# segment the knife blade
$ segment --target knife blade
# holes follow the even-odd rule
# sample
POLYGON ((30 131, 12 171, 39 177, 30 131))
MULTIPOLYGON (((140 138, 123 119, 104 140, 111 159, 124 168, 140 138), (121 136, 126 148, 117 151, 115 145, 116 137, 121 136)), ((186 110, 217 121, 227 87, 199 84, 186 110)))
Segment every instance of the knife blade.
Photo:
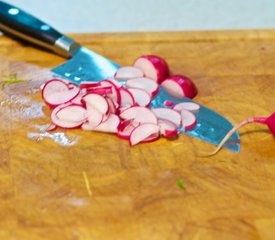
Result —
MULTIPOLYGON (((72 39, 62 34, 50 26, 39 19, 20 9, 7 3, 0 1, 0 30, 4 32, 30 42, 54 52, 62 56, 70 59, 64 63, 52 69, 54 73, 79 85, 81 81, 98 81, 107 78, 113 77, 119 66, 119 65, 100 55, 82 46, 72 39)), ((223 138, 226 134, 233 126, 227 119, 214 111, 200 104, 200 111, 196 113, 197 121, 196 127, 192 131, 179 130, 182 132, 210 143, 217 145, 223 138)), ((151 107, 164 107, 163 102, 169 100, 177 103, 185 101, 194 102, 189 98, 177 99, 166 93, 164 89, 160 87, 159 95, 151 102, 151 107)), ((224 147, 235 152, 240 152, 240 143, 237 131, 227 142, 224 147)))

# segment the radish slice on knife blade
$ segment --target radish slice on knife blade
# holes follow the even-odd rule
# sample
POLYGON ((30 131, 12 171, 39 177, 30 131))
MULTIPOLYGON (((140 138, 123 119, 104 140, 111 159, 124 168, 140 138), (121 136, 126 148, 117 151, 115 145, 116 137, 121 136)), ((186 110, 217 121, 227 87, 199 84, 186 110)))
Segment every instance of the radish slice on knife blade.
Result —
POLYGON ((127 80, 129 79, 143 77, 144 75, 144 73, 138 68, 131 66, 126 66, 118 69, 114 76, 116 80, 127 80))
POLYGON ((164 59, 154 55, 145 55, 136 59, 133 65, 133 66, 138 68, 142 70, 145 75, 145 77, 147 77, 154 80, 155 81, 160 84, 168 75, 169 73, 169 69, 167 64, 164 59))
POLYGON ((151 95, 149 93, 142 89, 128 88, 128 90, 132 95, 134 98, 135 103, 140 106, 147 107, 150 105, 151 101, 151 95))
POLYGON ((187 131, 193 129, 196 125, 197 122, 196 117, 193 113, 187 110, 183 109, 181 111, 181 117, 182 127, 187 131))
POLYGON ((200 105, 197 104, 192 102, 181 102, 183 103, 179 103, 174 106, 173 109, 180 112, 182 110, 187 110, 192 112, 196 112, 200 109, 200 105))
POLYGON ((160 134, 166 137, 174 137, 178 136, 178 132, 177 127, 174 123, 168 120, 159 119, 158 122, 158 124, 160 128, 160 134))
POLYGON ((197 89, 195 85, 192 81, 192 80, 185 76, 181 75, 172 75, 174 76, 170 76, 163 81, 161 85, 170 95, 176 98, 180 98, 187 97, 192 99, 193 98, 197 95, 197 89))
POLYGON ((149 93, 150 93, 152 97, 156 96, 158 92, 159 88, 158 84, 154 81, 151 79, 147 78, 143 77, 145 78, 137 78, 131 79, 127 81, 126 82, 126 86, 129 88, 136 88, 140 89, 145 90, 149 93))
POLYGON ((158 119, 162 119, 167 120, 173 123, 178 127, 180 127, 181 123, 181 116, 177 111, 167 108, 156 108, 152 109, 153 113, 157 116, 158 119))
POLYGON ((157 124, 147 123, 143 123, 137 127, 131 132, 130 139, 130 145, 132 146, 137 144, 145 140, 151 136, 155 134, 159 133, 159 127, 157 124))
POLYGON ((120 116, 122 119, 129 120, 134 120, 135 122, 144 123, 152 123, 157 125, 157 118, 153 111, 145 107, 135 106, 136 107, 132 107, 128 108, 122 112, 121 112, 120 116))

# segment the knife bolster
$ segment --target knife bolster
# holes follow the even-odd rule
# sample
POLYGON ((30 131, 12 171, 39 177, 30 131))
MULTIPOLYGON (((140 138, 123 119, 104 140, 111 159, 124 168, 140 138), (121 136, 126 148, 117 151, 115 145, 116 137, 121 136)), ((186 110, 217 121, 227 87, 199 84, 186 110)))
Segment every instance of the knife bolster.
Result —
POLYGON ((67 58, 70 57, 72 57, 77 50, 81 47, 80 44, 79 44, 68 37, 64 36, 63 36, 56 40, 56 41, 54 45, 54 51, 58 54, 67 58))

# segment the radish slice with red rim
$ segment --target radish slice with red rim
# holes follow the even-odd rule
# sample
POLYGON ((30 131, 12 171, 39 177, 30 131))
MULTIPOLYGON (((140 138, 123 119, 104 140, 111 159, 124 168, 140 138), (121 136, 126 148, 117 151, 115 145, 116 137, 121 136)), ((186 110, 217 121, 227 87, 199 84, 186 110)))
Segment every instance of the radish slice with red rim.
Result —
POLYGON ((135 145, 145 140, 149 137, 159 132, 159 127, 157 124, 147 123, 143 123, 134 129, 131 133, 129 141, 131 146, 135 145))
POLYGON ((199 111, 200 107, 200 105, 192 102, 181 102, 183 103, 179 103, 174 106, 173 109, 180 112, 182 110, 187 110, 192 112, 196 112, 199 111))
POLYGON ((86 120, 86 111, 82 106, 78 106, 66 104, 62 105, 60 105, 53 110, 51 114, 51 117, 52 123, 59 127, 64 128, 77 128, 81 126, 86 120), (76 117, 74 118, 68 118, 68 108, 71 113, 70 115, 76 115, 76 117), (79 121, 74 121, 74 119, 77 120, 82 119, 79 121), (65 113, 64 115, 63 117, 63 113, 65 113))
POLYGON ((97 131, 113 133, 117 133, 118 131, 118 127, 120 123, 120 119, 117 115, 113 114, 110 114, 106 120, 98 125, 97 127, 92 130, 97 131))
POLYGON ((136 107, 132 107, 128 108, 119 114, 122 119, 130 120, 134 120, 135 122, 144 123, 150 123, 157 124, 157 118, 153 111, 145 107, 135 106, 136 107))
POLYGON ((127 139, 129 139, 132 132, 136 127, 140 125, 140 123, 135 122, 132 120, 125 120, 127 121, 122 121, 119 126, 118 129, 117 136, 123 139, 129 140, 127 139))
POLYGON ((152 95, 152 97, 156 96, 159 90, 159 86, 158 85, 154 80, 148 78, 142 77, 144 78, 137 78, 131 79, 127 81, 125 83, 128 88, 136 88, 145 90, 152 95))
POLYGON ((173 123, 178 127, 181 125, 181 116, 177 111, 167 108, 154 108, 152 110, 159 120, 160 119, 168 120, 173 123))
POLYGON ((133 96, 131 92, 127 89, 123 87, 119 88, 121 99, 120 106, 123 107, 133 106, 135 103, 134 97, 133 96))
POLYGON ((98 87, 101 85, 99 84, 101 83, 97 82, 84 81, 80 83, 79 87, 80 89, 84 89, 98 87))
POLYGON ((75 86, 58 79, 52 79, 44 84, 44 86, 42 90, 42 96, 45 102, 52 108, 62 104, 67 103, 71 101, 79 95, 80 90, 79 88, 75 86))
POLYGON ((160 134, 164 136, 165 137, 174 137, 178 136, 178 132, 177 127, 174 123, 168 120, 159 119, 158 122, 158 124, 160 128, 160 134))
POLYGON ((186 131, 191 130, 195 127, 197 122, 196 117, 193 113, 187 110, 183 110, 185 109, 181 110, 182 127, 186 130, 186 131))
POLYGON ((100 81, 101 86, 104 87, 112 87, 112 93, 107 94, 107 96, 111 98, 113 100, 119 104, 120 104, 121 100, 121 99, 119 88, 120 87, 115 84, 115 80, 107 79, 100 81))
POLYGON ((84 102, 85 100, 86 105, 88 105, 95 109, 102 114, 106 114, 108 112, 109 108, 109 107, 108 103, 104 97, 98 94, 91 93, 87 93, 83 98, 84 102))
POLYGON ((142 89, 128 88, 128 90, 132 95, 134 98, 135 104, 136 102, 138 106, 148 107, 150 105, 151 101, 151 95, 146 91, 142 89))
POLYGON ((168 76, 169 70, 168 66, 164 59, 161 58, 157 56, 151 55, 144 55, 135 60, 133 66, 138 68, 142 70, 144 72, 145 76, 152 79, 158 83, 160 83, 168 76))
POLYGON ((115 79, 122 80, 127 80, 129 79, 143 77, 144 75, 144 73, 138 68, 131 66, 126 66, 119 68, 115 74, 115 79))
POLYGON ((184 97, 193 98, 197 95, 197 89, 195 85, 192 81, 192 80, 185 76, 179 75, 172 75, 174 76, 170 76, 162 82, 161 86, 172 96, 179 99, 184 97))
POLYGON ((160 133, 158 132, 156 133, 155 133, 151 135, 142 141, 140 142, 143 143, 148 143, 153 142, 159 139, 160 137, 160 133))

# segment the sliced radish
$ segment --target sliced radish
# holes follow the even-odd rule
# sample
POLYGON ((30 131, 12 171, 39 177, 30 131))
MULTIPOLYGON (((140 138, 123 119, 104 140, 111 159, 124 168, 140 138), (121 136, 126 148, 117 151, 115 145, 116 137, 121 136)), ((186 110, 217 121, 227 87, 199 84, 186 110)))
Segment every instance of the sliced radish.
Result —
POLYGON ((120 116, 122 119, 129 120, 134 120, 135 122, 144 123, 150 123, 157 124, 157 118, 153 111, 145 107, 135 106, 136 107, 132 107, 128 108, 122 112, 121 112, 120 116))
POLYGON ((85 96, 83 95, 86 95, 86 90, 82 89, 79 93, 74 99, 70 101, 71 103, 79 105, 83 105, 83 100, 81 99, 85 96))
POLYGON ((80 83, 79 87, 80 89, 84 89, 96 87, 100 86, 100 84, 101 83, 97 82, 84 81, 80 83))
POLYGON ((155 133, 151 135, 142 141, 140 142, 143 143, 148 143, 153 142, 159 139, 160 137, 160 133, 158 132, 156 133, 155 133))
POLYGON ((144 72, 145 76, 152 79, 158 83, 161 83, 168 75, 169 71, 168 66, 164 59, 161 58, 157 56, 151 55, 145 55, 140 57, 134 62, 133 66, 138 68, 142 70, 144 72))
POLYGON ((131 79, 127 81, 126 82, 126 86, 129 88, 136 88, 145 90, 150 93, 153 97, 158 93, 159 87, 157 83, 153 80, 145 77, 141 78, 137 78, 131 79))
POLYGON ((157 117, 159 119, 161 119, 168 120, 173 123, 178 127, 181 125, 181 116, 177 111, 167 108, 155 108, 151 110, 153 111, 153 112, 157 117))
POLYGON ((127 66, 119 68, 115 74, 115 79, 122 80, 127 80, 129 79, 143 77, 144 75, 144 73, 138 68, 131 66, 127 66))
POLYGON ((136 122, 135 122, 132 120, 126 120, 121 122, 118 128, 117 136, 123 139, 129 140, 130 136, 132 132, 136 127, 140 125, 140 123, 136 122))
POLYGON ((53 80, 48 81, 44 86, 42 90, 42 96, 44 100, 49 106, 53 108, 61 104, 67 103, 71 101, 79 95, 80 89, 77 87, 71 84, 69 84, 61 80, 57 79, 53 79, 53 80))
POLYGON ((189 130, 193 129, 196 125, 197 122, 196 117, 193 113, 187 110, 182 109, 181 112, 182 127, 187 131, 188 130, 189 130))
POLYGON ((123 87, 119 88, 120 95, 121 97, 121 101, 120 106, 123 107, 133 106, 135 103, 134 98, 131 92, 129 92, 129 90, 123 87))
POLYGON ((105 97, 106 102, 107 101, 109 108, 110 113, 114 113, 113 114, 117 112, 119 105, 110 98, 109 97, 105 97))
POLYGON ((147 107, 150 105, 151 101, 151 95, 146 91, 142 89, 132 88, 128 88, 128 91, 133 95, 135 103, 140 106, 147 107))
POLYGON ((160 119, 159 121, 158 119, 158 124, 160 128, 160 134, 166 137, 174 137, 178 136, 178 132, 177 127, 174 123, 168 120, 166 120, 160 119))
POLYGON ((159 127, 157 124, 147 123, 143 123, 134 129, 131 134, 130 137, 129 141, 131 146, 135 145, 145 140, 149 137, 159 132, 159 127))
POLYGON ((171 96, 178 98, 188 97, 189 98, 194 98, 197 94, 197 89, 195 85, 192 81, 192 80, 185 76, 181 75, 173 75, 164 80, 161 85, 171 96))
POLYGON ((174 106, 173 109, 177 111, 181 112, 182 109, 187 110, 192 112, 196 112, 200 109, 200 105, 192 102, 181 102, 183 103, 179 103, 174 106))
POLYGON ((118 131, 118 127, 120 123, 120 120, 118 116, 114 114, 110 114, 106 121, 103 122, 93 129, 95 131, 107 132, 112 133, 117 133, 118 131))
POLYGON ((104 87, 112 87, 112 93, 106 95, 109 97, 113 100, 119 104, 120 104, 121 98, 119 88, 120 87, 116 85, 115 80, 110 79, 107 79, 100 81, 101 86, 104 87))
POLYGON ((98 94, 88 93, 83 97, 83 99, 86 104, 92 107, 102 114, 106 114, 108 112, 109 108, 109 107, 108 103, 104 97, 98 94))
POLYGON ((64 128, 77 128, 81 126, 86 119, 86 115, 85 115, 83 110, 82 107, 76 108, 68 104, 63 104, 65 105, 60 105, 53 110, 51 114, 51 119, 53 124, 59 127, 64 128), (71 115, 75 115, 78 116, 74 119, 81 119, 80 121, 75 121, 68 119, 67 120, 68 114, 68 109, 66 108, 70 108, 71 112, 71 115), (82 120, 78 115, 79 113, 83 118, 82 120), (65 116, 63 116, 63 114, 65 111, 65 116))
POLYGON ((81 105, 72 104, 62 108, 58 111, 56 113, 56 117, 62 120, 76 122, 82 122, 86 121, 87 117, 87 110, 81 105))

